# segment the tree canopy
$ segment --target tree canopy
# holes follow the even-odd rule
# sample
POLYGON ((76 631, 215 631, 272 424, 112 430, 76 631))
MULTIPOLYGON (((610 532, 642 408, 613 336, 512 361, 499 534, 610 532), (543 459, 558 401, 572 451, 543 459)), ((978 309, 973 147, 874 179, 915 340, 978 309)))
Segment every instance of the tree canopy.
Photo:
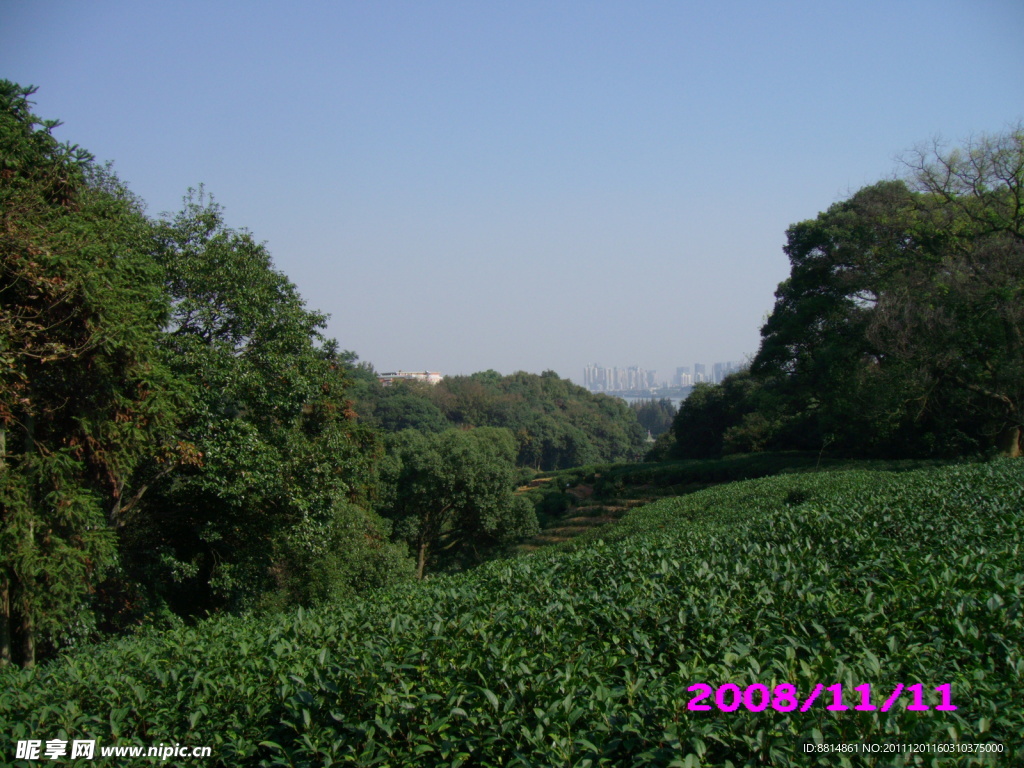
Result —
POLYGON ((396 535, 407 541, 416 558, 418 578, 423 578, 429 566, 473 563, 502 545, 536 533, 537 521, 532 506, 523 497, 515 496, 515 442, 509 429, 483 427, 468 430, 452 429, 436 434, 408 430, 389 436, 388 444, 391 463, 387 474, 391 497, 381 511, 394 522, 396 535))
POLYGON ((305 603, 373 580, 363 569, 373 549, 386 561, 397 555, 386 543, 387 526, 370 511, 380 447, 372 431, 356 423, 347 398, 347 369, 334 341, 321 335, 326 316, 306 309, 294 286, 273 267, 268 251, 249 234, 225 227, 221 209, 201 192, 190 194, 181 213, 156 224, 157 260, 164 269, 173 312, 159 344, 169 367, 191 386, 188 410, 180 423, 180 438, 195 446, 200 459, 164 476, 154 461, 138 479, 153 486, 121 535, 135 577, 161 586, 163 599, 179 614, 252 606, 276 591, 305 603), (339 570, 336 553, 339 548, 351 555, 349 566, 339 570))
POLYGON ((112 528, 126 480, 145 457, 155 450, 159 434, 176 420, 176 386, 159 353, 159 332, 169 309, 147 241, 148 224, 134 200, 108 175, 100 186, 89 155, 52 137, 55 121, 42 121, 31 112, 31 89, 0 80, 0 662, 33 663, 39 638, 55 642, 75 624, 89 623, 83 601, 116 557, 112 528))
MULTIPOLYGON (((789 227, 785 251, 791 262, 790 276, 777 287, 775 308, 762 329, 762 343, 752 365, 751 391, 736 403, 741 421, 722 425, 718 436, 700 450, 708 452, 753 446, 824 449, 869 455, 957 455, 984 452, 1020 456, 1024 379, 1024 127, 1018 126, 1003 135, 981 137, 951 151, 939 144, 920 148, 906 157, 907 177, 868 186, 814 218, 789 227)), ((675 423, 680 446, 693 437, 686 420, 710 422, 724 395, 703 394, 706 403, 686 405, 675 423)))
POLYGON ((647 430, 651 436, 656 438, 670 430, 677 410, 669 399, 664 398, 639 401, 631 404, 631 407, 637 415, 637 419, 643 429, 647 430))
POLYGON ((638 459, 645 449, 646 430, 640 426, 635 412, 620 399, 592 393, 551 371, 538 374, 519 372, 504 377, 496 371, 485 371, 466 376, 449 376, 434 386, 403 383, 381 388, 365 369, 357 398, 356 410, 365 421, 390 431, 407 428, 435 431, 445 427, 503 427, 512 431, 516 442, 516 464, 548 471, 582 465, 638 459))
POLYGON ((99 629, 122 630, 161 618, 173 621, 259 605, 308 604, 412 575, 405 548, 389 542, 389 523, 374 512, 383 447, 373 430, 357 422, 349 397, 351 357, 322 334, 325 315, 306 309, 294 286, 274 268, 268 250, 248 233, 226 227, 221 209, 200 191, 189 195, 180 214, 155 222, 112 172, 93 163, 90 154, 53 138, 55 123, 32 114, 29 89, 0 80, 0 663, 33 664, 39 647, 47 654, 62 644, 93 637, 99 629))

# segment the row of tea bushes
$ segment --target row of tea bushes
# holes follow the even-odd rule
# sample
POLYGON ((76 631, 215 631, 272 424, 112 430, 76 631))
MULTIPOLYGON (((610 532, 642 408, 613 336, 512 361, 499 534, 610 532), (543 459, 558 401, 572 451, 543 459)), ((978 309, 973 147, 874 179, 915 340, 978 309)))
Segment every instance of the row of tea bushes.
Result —
POLYGON ((1010 765, 1023 756, 1024 712, 1024 462, 1008 461, 895 474, 861 471, 779 476, 723 486, 638 509, 587 547, 489 564, 468 574, 375 594, 366 600, 264 620, 255 617, 214 621, 189 629, 105 645, 33 672, 6 671, 0 681, 0 760, 12 758, 17 739, 97 738, 106 744, 212 744, 214 759, 203 765, 513 766, 1010 765), (688 708, 699 683, 771 692, 788 683, 803 703, 816 687, 841 684, 847 711, 829 711, 833 693, 824 693, 809 707, 741 707, 695 711, 688 708), (804 744, 997 744, 1003 753, 865 754, 806 752, 804 744), (899 685, 922 685, 924 710, 908 710, 909 692, 884 713, 881 705, 899 685), (857 687, 870 683, 875 711, 857 710, 857 687), (943 701, 934 688, 947 685, 954 712, 934 709, 943 701))

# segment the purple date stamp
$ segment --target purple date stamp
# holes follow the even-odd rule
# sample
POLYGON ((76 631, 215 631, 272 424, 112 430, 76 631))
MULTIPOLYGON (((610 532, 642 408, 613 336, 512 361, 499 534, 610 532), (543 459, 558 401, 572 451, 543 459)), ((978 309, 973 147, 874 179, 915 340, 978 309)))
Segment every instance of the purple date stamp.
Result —
POLYGON ((836 684, 827 687, 819 683, 805 699, 800 698, 794 685, 787 683, 776 685, 771 689, 759 682, 742 688, 736 684, 726 683, 715 688, 703 682, 689 686, 687 690, 695 693, 688 703, 687 709, 691 711, 710 711, 714 709, 724 712, 733 712, 742 707, 752 712, 760 712, 770 708, 778 712, 807 711, 818 701, 823 704, 830 701, 825 708, 829 711, 890 711, 905 693, 910 693, 910 700, 905 707, 907 711, 954 711, 958 708, 951 703, 951 684, 938 685, 934 689, 939 695, 940 703, 931 708, 924 701, 924 684, 905 685, 901 683, 894 688, 878 707, 873 701, 871 684, 867 683, 852 688, 857 694, 850 699, 857 702, 852 707, 844 702, 842 683, 836 684), (713 698, 714 705, 702 702, 713 698))

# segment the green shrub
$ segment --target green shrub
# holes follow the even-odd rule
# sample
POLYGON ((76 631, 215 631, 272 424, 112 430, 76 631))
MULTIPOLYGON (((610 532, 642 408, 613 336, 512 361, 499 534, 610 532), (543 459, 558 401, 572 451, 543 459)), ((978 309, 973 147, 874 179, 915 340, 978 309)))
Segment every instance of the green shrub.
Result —
POLYGON ((18 738, 95 737, 109 744, 173 742, 214 745, 214 765, 562 766, 954 765, 924 754, 846 755, 804 753, 804 743, 1002 744, 1004 754, 959 755, 956 765, 1014 765, 1021 756, 1024 730, 1024 462, 1006 461, 899 473, 859 471, 785 475, 725 485, 634 510, 599 541, 568 551, 488 564, 470 573, 391 588, 364 599, 265 620, 231 619, 102 646, 28 673, 8 670, 0 679, 0 755, 10 756, 18 738), (825 695, 805 711, 690 711, 695 683, 774 686, 789 682, 803 701, 816 686, 842 684, 848 711, 827 711, 825 695), (909 711, 909 695, 885 713, 879 705, 897 685, 923 684, 929 711, 909 711), (856 711, 854 688, 870 683, 878 710, 856 711), (934 687, 949 684, 955 711, 937 711, 934 687))

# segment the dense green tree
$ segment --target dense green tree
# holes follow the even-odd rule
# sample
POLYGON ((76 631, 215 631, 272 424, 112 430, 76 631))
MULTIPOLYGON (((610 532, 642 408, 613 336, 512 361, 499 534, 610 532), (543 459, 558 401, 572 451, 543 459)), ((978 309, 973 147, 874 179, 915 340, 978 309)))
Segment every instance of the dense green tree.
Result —
POLYGON ((247 233, 227 229, 220 209, 198 192, 175 218, 155 223, 110 171, 94 165, 88 153, 53 139, 54 122, 42 122, 30 112, 29 90, 2 80, 0 93, 0 663, 32 664, 40 641, 48 647, 92 634, 97 611, 109 629, 120 629, 169 611, 188 617, 227 608, 325 600, 412 573, 405 548, 389 542, 390 525, 374 513, 383 447, 373 430, 358 422, 348 395, 356 360, 322 335, 325 316, 306 309, 292 284, 273 267, 266 249, 247 233))
POLYGON ((34 664, 38 641, 59 642, 60 636, 88 631, 91 618, 87 597, 116 556, 112 525, 118 525, 125 483, 142 458, 156 451, 161 433, 175 422, 174 386, 157 353, 158 332, 169 310, 149 248, 149 225, 138 206, 112 176, 92 167, 88 153, 58 142, 51 133, 57 122, 41 120, 31 113, 30 89, 0 80, 0 663, 34 664))
POLYGON ((451 426, 440 409, 431 399, 431 385, 414 381, 396 381, 387 386, 382 386, 375 381, 374 393, 370 397, 359 402, 359 414, 365 421, 387 432, 398 432, 407 429, 414 429, 426 432, 438 432, 443 431, 451 426))
POLYGON ((389 432, 395 432, 407 429, 415 429, 427 432, 442 432, 449 426, 440 409, 426 398, 402 391, 396 391, 394 395, 384 397, 379 403, 374 415, 380 427, 389 432))
POLYGON ((980 136, 950 151, 938 144, 919 149, 905 159, 917 197, 921 228, 921 257, 878 304, 867 337, 888 356, 888 364, 919 385, 918 408, 923 415, 949 422, 949 414, 957 415, 958 427, 1005 456, 1020 456, 1024 411, 1024 123, 1003 134, 980 136))
POLYGON ((669 431, 662 434, 652 443, 644 457, 644 462, 666 462, 678 457, 678 449, 674 431, 670 429, 669 431))
POLYGON ((879 360, 879 350, 869 341, 866 331, 879 300, 916 256, 912 234, 917 220, 914 196, 903 182, 883 182, 864 189, 811 220, 796 224, 788 229, 785 250, 791 261, 791 275, 778 286, 774 310, 762 330, 762 343, 751 367, 757 376, 774 383, 794 447, 810 449, 838 441, 837 447, 847 450, 872 450, 892 442, 894 433, 905 427, 905 410, 891 389, 882 388, 869 363, 879 360))
POLYGON ((536 532, 538 523, 532 507, 524 498, 513 493, 516 481, 515 462, 516 448, 512 433, 502 428, 478 428, 467 430, 452 429, 439 434, 429 434, 408 430, 389 436, 388 445, 391 462, 388 477, 391 495, 381 511, 394 522, 396 537, 407 542, 416 558, 417 575, 422 579, 429 567, 463 565, 479 561, 487 553, 536 532))
POLYGON ((503 376, 492 370, 467 376, 447 377, 432 390, 432 397, 452 424, 464 426, 489 426, 506 427, 514 432, 518 446, 518 464, 545 470, 560 469, 592 463, 635 460, 641 456, 645 446, 645 431, 639 424, 634 413, 624 401, 604 395, 594 394, 551 371, 546 371, 539 375, 521 372, 503 376))
MULTIPOLYGON (((727 451, 726 435, 731 430, 737 429, 754 410, 754 392, 757 386, 749 371, 744 370, 727 376, 719 385, 701 382, 695 385, 689 396, 683 401, 673 423, 673 430, 677 444, 675 453, 682 458, 712 458, 720 456, 727 451)), ((732 446, 733 450, 744 450, 746 446, 740 447, 732 446)))
POLYGON ((884 182, 866 188, 814 219, 789 228, 786 249, 792 263, 791 276, 778 287, 775 309, 762 330, 762 343, 752 369, 774 395, 775 412, 766 420, 777 440, 793 447, 831 446, 848 452, 953 454, 987 449, 1019 456, 1024 390, 1024 213, 1024 131, 1019 127, 1003 136, 983 137, 949 153, 936 146, 916 152, 908 162, 911 172, 907 181, 884 182))
POLYGON ((631 408, 635 411, 639 424, 655 438, 667 432, 671 429, 677 410, 670 400, 664 398, 660 399, 646 399, 631 404, 631 408))
POLYGON ((513 431, 517 445, 517 463, 521 466, 549 470, 600 462, 612 462, 639 459, 645 447, 645 431, 636 419, 636 414, 620 399, 594 394, 548 370, 539 375, 519 372, 506 376, 492 370, 465 376, 449 376, 435 386, 405 382, 382 387, 369 367, 354 368, 356 409, 361 421, 390 432, 410 428, 431 432, 450 427, 503 427, 513 431))
POLYGON ((351 357, 338 352, 335 343, 321 334, 326 317, 305 307, 294 286, 273 267, 268 251, 247 232, 227 228, 220 208, 200 193, 190 194, 181 213, 157 226, 157 253, 173 303, 170 322, 161 345, 169 366, 192 385, 192 396, 181 426, 181 438, 197 448, 197 460, 163 477, 155 460, 140 471, 138 482, 152 487, 121 532, 128 579, 157 586, 156 606, 165 601, 179 616, 257 605, 269 592, 286 601, 309 602, 371 581, 385 572, 373 565, 375 557, 391 563, 395 554, 386 539, 387 525, 371 512, 375 465, 381 450, 370 428, 357 424, 346 395, 351 357))

